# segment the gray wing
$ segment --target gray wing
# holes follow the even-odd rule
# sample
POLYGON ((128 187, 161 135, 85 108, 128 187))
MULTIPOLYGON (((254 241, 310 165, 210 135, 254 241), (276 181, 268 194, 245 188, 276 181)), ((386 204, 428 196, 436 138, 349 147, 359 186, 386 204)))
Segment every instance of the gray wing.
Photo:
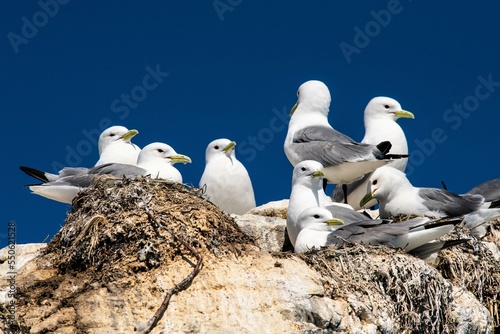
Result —
POLYGON ((495 202, 500 201, 500 177, 483 183, 471 189, 467 194, 479 195, 483 196, 487 202, 495 202))
MULTIPOLYGON (((375 245, 386 245, 391 246, 392 242, 396 237, 415 231, 423 229, 430 228, 444 224, 451 224, 451 222, 439 223, 429 222, 428 218, 414 218, 400 222, 394 222, 390 220, 381 220, 365 219, 363 220, 347 224, 334 231, 328 236, 327 241, 332 244, 339 243, 341 238, 354 242, 375 245)), ((461 221, 454 222, 452 223, 457 223, 461 221)))
POLYGON ((344 224, 349 224, 353 223, 367 220, 371 219, 371 218, 359 212, 343 207, 336 205, 330 205, 323 207, 328 210, 332 213, 332 214, 334 218, 342 219, 344 222, 344 224))
POLYGON ((349 240, 353 242, 374 245, 390 245, 392 240, 398 236, 408 233, 410 229, 410 224, 396 223, 392 223, 387 220, 367 220, 345 225, 334 231, 327 237, 327 245, 338 244, 343 239, 349 240))
POLYGON ((68 175, 51 182, 46 183, 47 186, 73 186, 81 188, 89 187, 97 176, 104 175, 109 175, 117 177, 128 176, 145 175, 146 170, 140 167, 133 165, 114 163, 108 163, 110 164, 105 164, 95 167, 89 169, 85 172, 76 168, 68 172, 68 175))
POLYGON ((323 164, 325 168, 331 166, 337 165, 346 162, 353 162, 378 159, 383 159, 383 153, 375 146, 366 144, 358 143, 347 136, 331 128, 322 126, 313 126, 300 130, 295 133, 293 138, 294 150, 300 156, 302 160, 315 160, 323 164))
MULTIPOLYGON (((331 232, 327 238, 327 245, 334 245, 340 243, 342 239, 349 240, 353 242, 374 245, 386 245, 393 248, 393 241, 398 237, 412 232, 435 228, 444 225, 456 225, 460 223, 462 219, 453 219, 445 221, 439 220, 429 221, 428 218, 413 218, 402 222, 393 222, 389 220, 367 220, 349 224, 341 227, 335 231, 331 232)), ((450 242, 449 244, 444 244, 440 246, 436 245, 420 246, 414 249, 412 254, 419 257, 424 258, 429 256, 434 252, 446 246, 450 247, 455 244, 450 242)))
POLYGON ((81 174, 71 175, 64 177, 58 178, 57 180, 49 182, 42 184, 45 186, 72 186, 80 188, 84 188, 91 185, 95 175, 87 173, 79 173, 81 174))
POLYGON ((82 174, 88 172, 89 169, 85 167, 66 167, 59 171, 58 176, 60 178, 64 177, 77 175, 82 174))
POLYGON ((424 199, 423 203, 429 210, 443 213, 449 216, 461 216, 478 210, 484 202, 484 197, 477 195, 459 195, 445 190, 434 188, 420 188, 418 195, 424 199))
POLYGON ((135 165, 124 164, 118 163, 109 163, 94 167, 89 169, 87 173, 95 176, 100 175, 109 175, 117 177, 128 176, 146 175, 147 171, 145 169, 135 165))

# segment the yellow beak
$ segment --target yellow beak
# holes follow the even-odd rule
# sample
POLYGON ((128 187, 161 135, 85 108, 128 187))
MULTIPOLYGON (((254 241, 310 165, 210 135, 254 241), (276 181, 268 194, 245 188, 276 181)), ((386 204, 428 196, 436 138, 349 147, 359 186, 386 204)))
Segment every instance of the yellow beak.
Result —
POLYGON ((334 219, 331 219, 324 222, 329 226, 335 226, 344 225, 344 224, 343 220, 336 218, 332 218, 334 219))
POLYGON ((319 170, 312 173, 313 178, 314 177, 324 177, 325 175, 323 170, 319 170))
POLYGON ((228 152, 229 152, 234 149, 235 145, 236 147, 236 142, 234 141, 232 141, 222 150, 227 153, 228 152))
POLYGON ((373 199, 375 199, 374 192, 369 192, 371 193, 366 194, 361 200, 359 204, 360 204, 361 207, 364 207, 365 203, 366 204, 373 199))
POLYGON ((401 110, 394 113, 398 118, 408 118, 413 119, 415 118, 414 114, 410 112, 405 110, 401 110))
POLYGON ((137 130, 133 129, 131 130, 130 130, 124 134, 121 138, 126 141, 128 141, 133 138, 133 137, 139 133, 137 130))
POLYGON ((290 115, 294 115, 293 114, 297 108, 298 107, 298 103, 299 102, 295 103, 290 112, 290 115))
POLYGON ((178 154, 176 155, 168 157, 172 160, 172 164, 178 163, 182 163, 187 164, 185 163, 190 163, 192 162, 190 158, 188 156, 180 154, 178 154))

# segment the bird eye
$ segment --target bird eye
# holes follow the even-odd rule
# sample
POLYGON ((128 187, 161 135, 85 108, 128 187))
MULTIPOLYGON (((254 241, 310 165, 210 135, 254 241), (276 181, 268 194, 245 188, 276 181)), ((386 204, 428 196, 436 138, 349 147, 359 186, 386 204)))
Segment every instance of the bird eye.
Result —
POLYGON ((214 148, 214 149, 218 150, 219 148, 219 146, 217 144, 214 148))
POLYGON ((111 137, 115 136, 115 134, 113 133, 111 133, 110 136, 111 137))
POLYGON ((303 167, 302 166, 301 171, 306 171, 306 169, 307 168, 303 167))
POLYGON ((317 214, 313 216, 315 217, 314 218, 318 219, 319 218, 321 217, 317 214))
POLYGON ((160 153, 163 153, 165 151, 162 149, 158 149, 156 150, 160 153))
POLYGON ((376 185, 378 181, 377 180, 373 180, 375 181, 372 181, 372 185, 376 185))
POLYGON ((387 103, 384 107, 387 109, 391 108, 390 107, 387 103))

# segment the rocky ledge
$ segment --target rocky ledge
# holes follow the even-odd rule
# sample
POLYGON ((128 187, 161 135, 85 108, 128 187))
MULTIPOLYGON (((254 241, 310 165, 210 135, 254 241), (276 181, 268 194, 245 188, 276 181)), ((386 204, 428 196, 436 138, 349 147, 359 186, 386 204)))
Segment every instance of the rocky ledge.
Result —
MULTIPOLYGON (((395 249, 345 243, 337 248, 314 250, 304 254, 282 253, 287 201, 274 202, 255 209, 243 216, 229 216, 201 197, 197 189, 146 178, 134 180, 102 179, 77 197, 62 229, 48 244, 16 245, 17 266, 15 280, 15 308, 10 307, 9 280, 1 280, 0 316, 3 320, 5 333, 128 333, 134 332, 169 333, 403 333, 493 333, 500 324, 498 312, 500 301, 500 260, 498 254, 498 232, 494 228, 487 240, 480 241, 473 239, 459 246, 441 252, 432 265, 395 249)), ((8 248, 0 251, 0 271, 6 276, 8 248)), ((453 237, 463 237, 459 228, 453 237)))

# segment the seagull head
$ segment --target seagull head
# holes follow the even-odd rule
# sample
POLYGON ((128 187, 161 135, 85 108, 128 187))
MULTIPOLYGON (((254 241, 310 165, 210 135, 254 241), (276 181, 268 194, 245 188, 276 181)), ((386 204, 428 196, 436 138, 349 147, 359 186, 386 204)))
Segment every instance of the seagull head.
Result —
POLYGON ((384 202, 396 195, 401 187, 407 185, 411 186, 405 174, 399 170, 387 165, 386 166, 380 167, 373 172, 368 181, 368 185, 367 194, 360 200, 360 206, 362 207, 371 200, 375 199, 380 202, 384 202))
POLYGON ((299 230, 302 230, 306 228, 314 230, 322 231, 335 230, 335 226, 339 226, 344 225, 343 220, 333 217, 331 212, 325 208, 317 207, 312 207, 303 211, 299 216, 298 220, 299 230))
POLYGON ((324 172, 323 165, 316 161, 310 160, 306 160, 297 164, 294 168, 292 179, 292 186, 298 184, 305 186, 312 189, 321 188, 322 190, 323 184, 324 172))
POLYGON ((217 139, 213 141, 207 146, 206 153, 206 163, 210 162, 213 159, 220 157, 235 158, 235 150, 236 142, 228 139, 223 138, 221 139, 217 139))
POLYGON ((328 115, 331 99, 330 93, 328 88, 323 82, 316 80, 311 80, 302 84, 299 88, 297 92, 297 101, 290 111, 290 115, 294 115, 295 113, 308 112, 306 113, 314 112, 318 112, 326 116, 328 115))
POLYGON ((110 144, 117 142, 122 142, 126 143, 131 144, 131 140, 134 136, 138 134, 138 131, 134 129, 130 130, 123 126, 113 126, 108 128, 102 132, 99 138, 98 146, 100 155, 110 144))
POLYGON ((167 144, 163 143, 156 142, 145 146, 139 155, 138 160, 138 165, 145 162, 152 161, 159 161, 164 160, 171 165, 173 165, 176 163, 191 163, 191 159, 186 155, 178 154, 172 147, 167 144))
POLYGON ((399 102, 393 99, 388 97, 384 97, 380 96, 372 99, 367 105, 364 112, 365 122, 369 120, 376 119, 384 119, 391 120, 395 121, 400 118, 406 118, 415 119, 414 114, 408 111, 403 110, 399 102))

